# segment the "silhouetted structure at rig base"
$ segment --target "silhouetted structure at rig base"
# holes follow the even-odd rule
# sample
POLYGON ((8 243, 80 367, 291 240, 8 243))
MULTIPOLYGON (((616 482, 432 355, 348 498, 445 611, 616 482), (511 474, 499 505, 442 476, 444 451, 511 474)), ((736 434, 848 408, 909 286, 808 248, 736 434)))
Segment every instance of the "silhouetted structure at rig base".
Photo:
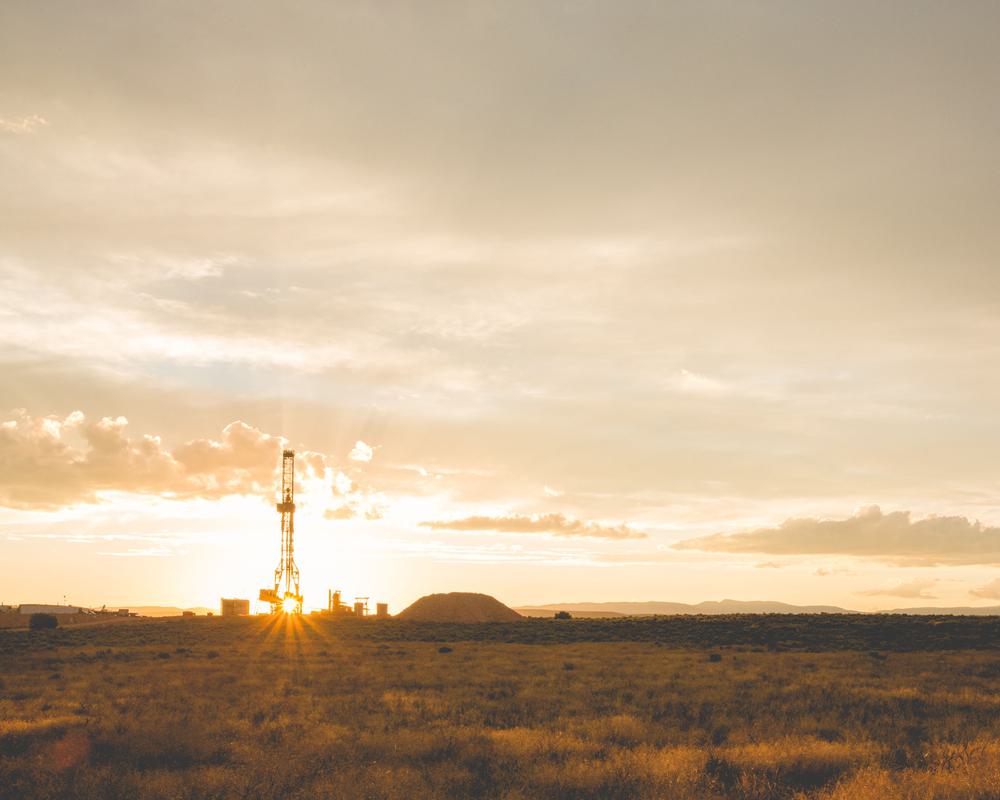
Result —
MULTIPOLYGON (((324 613, 336 616, 352 616, 362 618, 369 616, 368 597, 356 597, 353 606, 342 601, 342 591, 338 590, 328 590, 328 606, 324 613)), ((387 603, 380 602, 375 605, 377 610, 375 616, 379 619, 389 618, 387 603)))

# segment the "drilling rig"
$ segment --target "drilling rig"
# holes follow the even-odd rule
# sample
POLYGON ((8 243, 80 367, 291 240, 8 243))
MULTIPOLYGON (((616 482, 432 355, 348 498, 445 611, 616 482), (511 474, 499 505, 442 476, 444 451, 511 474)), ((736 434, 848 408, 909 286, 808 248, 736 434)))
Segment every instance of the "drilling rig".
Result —
POLYGON ((270 604, 272 612, 301 613, 303 600, 300 590, 300 579, 299 570, 294 559, 294 513, 295 509, 294 496, 294 450, 284 450, 282 456, 281 487, 280 501, 275 506, 281 517, 281 553, 279 563, 274 573, 274 589, 260 589, 259 599, 270 604))

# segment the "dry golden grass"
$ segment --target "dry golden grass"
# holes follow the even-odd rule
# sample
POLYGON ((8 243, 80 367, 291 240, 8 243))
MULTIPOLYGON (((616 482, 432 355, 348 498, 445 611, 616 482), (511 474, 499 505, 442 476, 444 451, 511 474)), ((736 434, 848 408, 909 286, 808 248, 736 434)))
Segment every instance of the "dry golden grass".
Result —
POLYGON ((541 644, 453 640, 445 653, 438 642, 386 640, 386 627, 369 636, 333 623, 283 620, 167 621, 84 631, 42 633, 8 632, 0 637, 0 798, 378 798, 405 800, 424 798, 825 798, 943 798, 1000 798, 1000 672, 995 650, 896 653, 721 650, 722 661, 710 662, 707 650, 671 648, 648 642, 574 642, 566 627, 561 642, 541 644))

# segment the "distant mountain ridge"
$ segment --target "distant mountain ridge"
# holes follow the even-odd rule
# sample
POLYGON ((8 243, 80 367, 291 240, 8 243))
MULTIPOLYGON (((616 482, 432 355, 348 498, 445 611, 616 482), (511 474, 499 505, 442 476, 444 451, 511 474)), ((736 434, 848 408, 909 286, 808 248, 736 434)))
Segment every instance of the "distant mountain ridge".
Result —
POLYGON ((801 606, 773 601, 741 601, 726 599, 719 601, 705 601, 695 604, 658 601, 634 602, 595 602, 559 603, 515 608, 521 613, 566 611, 583 615, 596 614, 603 616, 629 616, 695 614, 717 615, 739 613, 802 613, 806 614, 825 613, 858 613, 836 606, 801 606))
MULTIPOLYGON (((734 614, 763 614, 767 613, 788 614, 850 614, 869 613, 827 605, 797 605, 774 601, 745 601, 725 599, 720 601, 705 601, 695 604, 658 601, 634 602, 580 602, 560 603, 515 607, 516 611, 526 616, 547 616, 559 611, 566 611, 582 617, 606 617, 693 614, 715 615, 734 614)), ((1000 615, 1000 606, 964 607, 935 608, 929 607, 892 609, 873 613, 932 615, 968 615, 985 616, 1000 615)))
POLYGON ((1000 615, 1000 606, 986 606, 982 607, 951 607, 947 608, 925 607, 904 608, 888 610, 877 613, 898 614, 927 615, 949 615, 995 616, 1000 615))
POLYGON ((212 609, 201 607, 182 608, 171 606, 107 606, 108 609, 128 608, 131 613, 135 613, 140 616, 151 617, 158 617, 181 616, 184 611, 191 611, 200 616, 204 615, 210 612, 219 613, 218 608, 212 609))

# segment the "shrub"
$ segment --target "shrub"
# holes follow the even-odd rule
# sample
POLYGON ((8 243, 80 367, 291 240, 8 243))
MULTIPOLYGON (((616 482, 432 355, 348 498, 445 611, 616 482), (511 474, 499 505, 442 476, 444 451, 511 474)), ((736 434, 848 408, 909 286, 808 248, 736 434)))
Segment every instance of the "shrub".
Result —
POLYGON ((567 611, 557 611, 554 615, 554 619, 572 619, 571 613, 567 611))
POLYGON ((54 629, 58 627, 58 620, 55 615, 46 613, 35 613, 30 616, 29 623, 29 628, 33 630, 54 629))

